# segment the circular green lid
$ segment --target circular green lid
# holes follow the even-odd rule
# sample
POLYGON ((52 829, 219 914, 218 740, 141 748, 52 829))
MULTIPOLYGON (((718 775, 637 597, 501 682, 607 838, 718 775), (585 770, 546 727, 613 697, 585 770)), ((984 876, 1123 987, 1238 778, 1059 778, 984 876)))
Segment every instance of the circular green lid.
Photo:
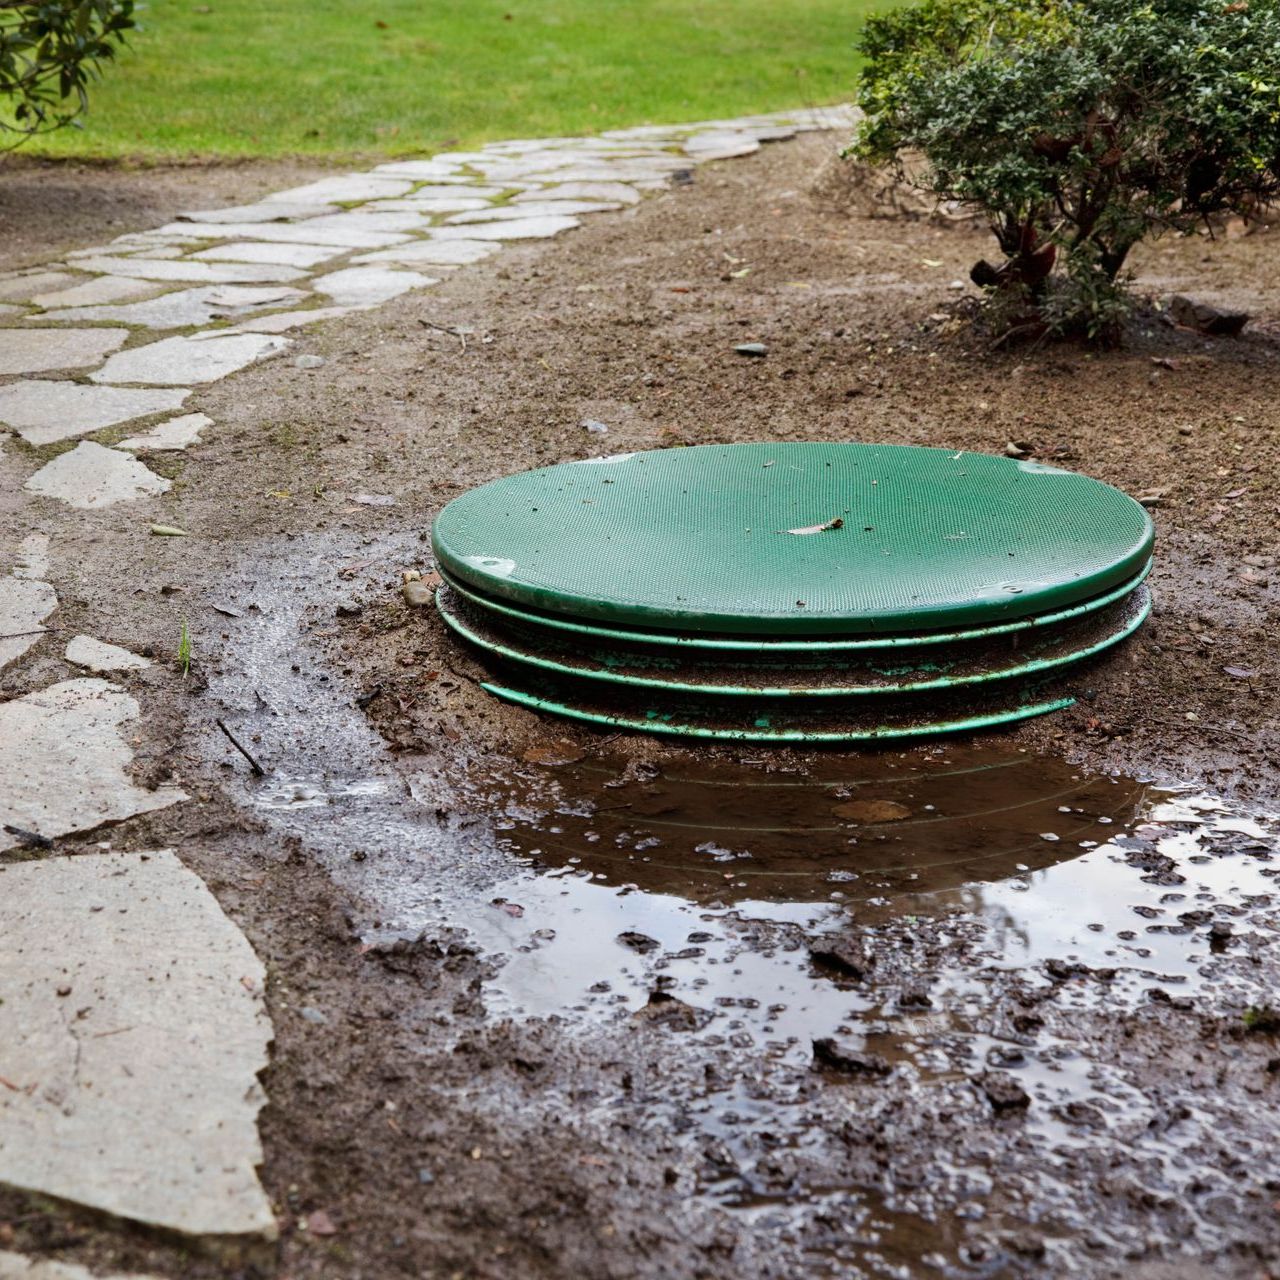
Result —
POLYGON ((850 444, 776 443, 693 447, 626 454, 552 466, 493 481, 452 501, 436 520, 432 542, 442 569, 484 594, 575 617, 655 627, 761 635, 899 631, 985 623, 1047 611, 1096 595, 1136 574, 1150 555, 1154 532, 1147 513, 1124 493, 1089 478, 1033 462, 927 448, 850 444))

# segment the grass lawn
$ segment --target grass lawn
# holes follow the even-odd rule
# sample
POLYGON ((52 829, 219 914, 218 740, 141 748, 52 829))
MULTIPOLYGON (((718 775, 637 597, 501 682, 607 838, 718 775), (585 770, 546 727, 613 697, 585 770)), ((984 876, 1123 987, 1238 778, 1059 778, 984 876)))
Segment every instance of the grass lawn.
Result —
POLYGON ((147 0, 129 46, 92 89, 86 126, 37 140, 27 152, 80 157, 141 157, 401 154, 515 136, 581 133, 643 122, 669 122, 846 100, 853 94, 856 28, 873 0, 211 0, 147 0))

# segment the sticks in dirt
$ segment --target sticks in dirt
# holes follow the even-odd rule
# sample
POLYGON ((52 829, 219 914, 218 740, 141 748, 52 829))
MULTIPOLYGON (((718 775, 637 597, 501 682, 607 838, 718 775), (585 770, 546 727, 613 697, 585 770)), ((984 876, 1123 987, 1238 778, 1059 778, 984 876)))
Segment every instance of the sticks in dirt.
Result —
POLYGON ((266 771, 263 767, 244 745, 240 742, 222 719, 218 718, 214 722, 231 743, 249 763, 254 774, 261 777, 266 775, 266 771))

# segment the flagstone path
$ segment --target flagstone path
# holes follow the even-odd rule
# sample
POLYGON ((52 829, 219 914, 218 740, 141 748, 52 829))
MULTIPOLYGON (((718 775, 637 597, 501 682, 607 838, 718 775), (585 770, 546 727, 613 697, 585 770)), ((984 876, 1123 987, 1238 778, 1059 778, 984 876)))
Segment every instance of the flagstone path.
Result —
MULTIPOLYGON (((704 161, 731 159, 805 130, 849 128, 849 111, 837 107, 675 127, 649 126, 584 138, 515 140, 325 179, 239 207, 193 211, 166 225, 68 254, 62 261, 0 277, 0 457, 22 486, 12 499, 39 525, 0 566, 0 668, 16 671, 56 610, 58 584, 49 581, 50 541, 83 511, 125 502, 145 504, 171 486, 143 460, 149 452, 195 449, 218 425, 186 403, 200 388, 291 350, 291 331, 379 305, 518 243, 571 231, 588 215, 622 211, 704 161)), ((0 705, 0 1182, 133 1220, 205 1237, 271 1238, 275 1219, 255 1173, 262 1157, 255 1126, 271 1030, 262 1003, 265 975, 244 938, 172 851, 52 856, 51 840, 186 800, 176 786, 147 790, 129 779, 139 704, 122 684, 148 660, 80 634, 66 645, 66 660, 88 672, 0 705)), ((0 1253, 0 1280, 74 1280, 83 1270, 0 1253)))

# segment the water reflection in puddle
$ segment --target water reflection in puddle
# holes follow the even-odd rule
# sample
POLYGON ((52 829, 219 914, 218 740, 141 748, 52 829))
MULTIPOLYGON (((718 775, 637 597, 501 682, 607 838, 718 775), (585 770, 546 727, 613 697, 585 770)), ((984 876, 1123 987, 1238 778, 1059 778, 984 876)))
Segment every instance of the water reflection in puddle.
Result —
MULTIPOLYGON (((928 755, 821 758, 803 771, 779 771, 766 761, 654 770, 617 760, 517 767, 504 777, 473 780, 469 803, 491 815, 501 843, 525 868, 494 888, 488 907, 467 921, 487 950, 510 955, 489 992, 500 1011, 538 1016, 569 1012, 656 1017, 715 1041, 759 1045, 774 1057, 809 1058, 812 1040, 841 1032, 875 1042, 882 1000, 813 961, 814 934, 837 938, 918 916, 944 920, 933 944, 941 950, 924 1041, 975 1022, 985 995, 978 969, 1033 969, 1042 983, 1096 970, 1111 997, 1135 998, 1156 982, 1178 995, 1197 989, 1214 957, 1208 930, 1276 891, 1266 829, 1211 800, 1152 790, 1125 778, 1089 777, 1061 763, 1020 753, 996 755, 955 747, 928 755), (964 962, 948 965, 945 952, 963 939, 964 962)), ((889 1057, 929 1058, 897 1010, 889 1057)), ((1068 997, 1086 1006, 1098 990, 1079 983, 1068 997)))

